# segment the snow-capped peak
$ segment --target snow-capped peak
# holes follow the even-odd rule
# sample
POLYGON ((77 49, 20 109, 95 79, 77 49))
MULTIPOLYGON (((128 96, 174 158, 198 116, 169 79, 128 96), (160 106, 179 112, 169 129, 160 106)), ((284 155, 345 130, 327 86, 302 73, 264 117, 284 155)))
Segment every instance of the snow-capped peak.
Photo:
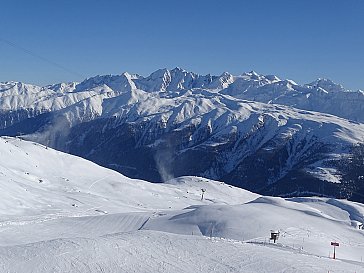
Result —
POLYGON ((182 73, 187 72, 187 71, 177 66, 176 68, 175 66, 175 68, 171 70, 171 72, 176 73, 182 73))
POLYGON ((231 74, 227 72, 223 72, 220 76, 214 77, 215 79, 208 86, 209 88, 214 89, 222 89, 226 88, 231 84, 234 82, 234 76, 231 74))
POLYGON ((172 91, 185 90, 195 88, 200 88, 207 85, 212 82, 213 77, 209 75, 203 76, 185 70, 178 67, 171 70, 165 69, 161 69, 154 72, 147 77, 136 80, 135 81, 137 88, 150 92, 161 91, 172 91))
POLYGON ((314 88, 321 88, 329 92, 337 92, 346 91, 342 85, 341 84, 337 84, 331 80, 330 79, 322 78, 318 78, 318 79, 310 83, 305 85, 306 86, 314 88))
POLYGON ((9 96, 13 95, 22 96, 28 96, 39 92, 43 89, 42 88, 38 86, 30 84, 26 84, 21 82, 11 81, 6 82, 0 83, 0 96, 9 96))
POLYGON ((275 82, 281 81, 282 80, 278 77, 274 75, 265 75, 265 78, 272 82, 272 83, 275 82))
POLYGON ((279 82, 282 80, 277 77, 278 76, 272 75, 261 75, 254 71, 249 71, 251 72, 246 72, 241 75, 241 76, 235 78, 239 78, 245 81, 250 82, 254 85, 255 85, 258 83, 260 86, 277 82, 279 82))
POLYGON ((242 76, 242 78, 249 80, 260 80, 262 76, 260 75, 256 72, 252 70, 253 71, 243 73, 242 76))
POLYGON ((136 88, 134 84, 132 75, 128 73, 124 72, 123 74, 119 75, 102 75, 104 76, 99 75, 87 79, 77 85, 75 90, 76 92, 81 91, 88 90, 96 87, 100 87, 104 85, 115 91, 119 93, 122 92, 129 91, 136 88))
POLYGON ((50 85, 43 87, 45 89, 49 89, 54 91, 55 92, 65 93, 72 92, 74 91, 76 87, 79 83, 75 82, 72 82, 68 83, 61 83, 50 85))

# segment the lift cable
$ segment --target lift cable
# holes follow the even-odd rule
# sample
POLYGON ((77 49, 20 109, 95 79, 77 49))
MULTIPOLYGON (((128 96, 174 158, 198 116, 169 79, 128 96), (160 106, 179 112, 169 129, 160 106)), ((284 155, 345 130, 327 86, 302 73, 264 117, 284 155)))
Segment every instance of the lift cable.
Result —
POLYGON ((16 49, 24 52, 31 56, 32 56, 39 59, 43 61, 67 72, 71 74, 75 75, 79 77, 85 78, 84 75, 66 67, 47 58, 44 57, 25 48, 13 42, 8 40, 1 37, 0 38, 0 42, 2 42, 16 49))

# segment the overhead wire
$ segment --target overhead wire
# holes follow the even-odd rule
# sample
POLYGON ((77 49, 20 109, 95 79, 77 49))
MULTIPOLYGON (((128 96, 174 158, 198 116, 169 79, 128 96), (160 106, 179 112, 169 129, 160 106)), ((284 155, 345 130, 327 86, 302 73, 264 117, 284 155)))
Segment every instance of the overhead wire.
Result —
POLYGON ((71 74, 75 75, 79 77, 86 78, 82 74, 78 72, 68 68, 58 63, 53 61, 34 52, 9 40, 2 37, 0 37, 0 42, 2 42, 16 49, 28 54, 29 55, 39 59, 58 68, 63 70, 71 74))

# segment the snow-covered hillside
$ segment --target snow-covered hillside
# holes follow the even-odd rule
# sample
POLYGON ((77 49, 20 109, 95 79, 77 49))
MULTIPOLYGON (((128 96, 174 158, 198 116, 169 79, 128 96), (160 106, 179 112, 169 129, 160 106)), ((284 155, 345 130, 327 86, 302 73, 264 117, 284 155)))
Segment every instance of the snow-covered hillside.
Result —
POLYGON ((0 271, 6 272, 188 272, 360 272, 364 270, 363 256, 364 250, 364 231, 359 228, 364 221, 364 205, 344 200, 313 197, 287 199, 262 196, 219 182, 197 177, 181 177, 162 184, 154 184, 139 180, 134 180, 80 158, 59 152, 39 144, 15 138, 1 137, 0 142, 0 271), (280 231, 280 236, 276 245, 268 240, 272 229, 280 231), (337 260, 329 259, 332 255, 331 240, 341 243, 337 250, 337 260), (204 197, 201 201, 201 189, 205 190, 204 197))
POLYGON ((1 181, 0 188, 1 193, 0 214, 8 217, 22 215, 48 215, 55 218, 64 214, 85 215, 103 214, 105 211, 110 212, 157 210, 161 208, 181 209, 192 204, 199 205, 207 203, 221 203, 236 204, 254 199, 257 195, 219 182, 207 183, 205 179, 199 178, 194 181, 183 183, 176 187, 171 184, 154 184, 128 178, 114 171, 99 166, 84 159, 66 154, 36 143, 24 141, 18 138, 0 137, 0 177, 1 181), (201 201, 201 188, 206 188, 209 192, 207 200, 201 201))
MULTIPOLYGON (((255 71, 236 76, 224 72, 221 76, 200 75, 177 68, 171 70, 161 69, 146 77, 125 73, 118 75, 96 76, 79 83, 65 83, 42 87, 13 82, 0 84, 0 134, 13 136, 26 134, 26 138, 85 158, 134 178, 157 182, 180 176, 193 175, 224 181, 233 185, 265 194, 285 196, 319 194, 325 196, 352 197, 354 188, 345 185, 342 160, 351 155, 353 146, 364 141, 363 91, 349 91, 329 80, 321 79, 306 85, 299 85, 290 80, 282 80, 272 75, 259 75, 255 71)), ((357 197, 362 195, 364 190, 359 187, 357 197)), ((356 201, 363 201, 360 196, 356 201)))

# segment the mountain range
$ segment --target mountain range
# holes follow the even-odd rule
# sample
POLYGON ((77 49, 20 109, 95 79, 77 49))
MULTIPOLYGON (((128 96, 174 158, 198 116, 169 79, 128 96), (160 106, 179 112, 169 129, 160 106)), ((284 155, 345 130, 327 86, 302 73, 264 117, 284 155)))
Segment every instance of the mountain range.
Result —
POLYGON ((158 70, 147 77, 127 73, 92 77, 80 83, 63 83, 42 87, 16 82, 0 83, 0 135, 19 136, 85 158, 131 177, 156 182, 168 181, 173 178, 186 175, 195 175, 223 181, 229 184, 264 194, 284 196, 303 195, 318 195, 350 198, 363 203, 363 177, 360 173, 364 166, 359 165, 359 176, 347 178, 354 155, 362 156, 361 150, 364 139, 364 91, 348 91, 342 86, 327 79, 320 79, 308 84, 300 85, 291 80, 282 80, 273 75, 261 75, 253 71, 236 76, 225 72, 219 76, 201 75, 177 68, 158 70))

